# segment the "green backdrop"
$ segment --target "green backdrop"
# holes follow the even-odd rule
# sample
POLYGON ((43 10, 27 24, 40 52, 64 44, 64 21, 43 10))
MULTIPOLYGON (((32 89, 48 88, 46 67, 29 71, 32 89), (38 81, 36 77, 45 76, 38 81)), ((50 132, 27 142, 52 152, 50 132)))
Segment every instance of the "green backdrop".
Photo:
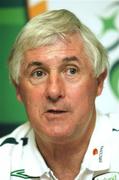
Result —
POLYGON ((18 33, 27 20, 25 1, 19 0, 21 1, 11 0, 2 0, 4 1, 0 1, 0 124, 4 123, 7 124, 12 123, 16 124, 18 123, 19 124, 25 121, 26 117, 23 105, 18 102, 15 95, 15 90, 12 84, 9 79, 7 63, 9 55, 10 50, 15 39, 18 33))

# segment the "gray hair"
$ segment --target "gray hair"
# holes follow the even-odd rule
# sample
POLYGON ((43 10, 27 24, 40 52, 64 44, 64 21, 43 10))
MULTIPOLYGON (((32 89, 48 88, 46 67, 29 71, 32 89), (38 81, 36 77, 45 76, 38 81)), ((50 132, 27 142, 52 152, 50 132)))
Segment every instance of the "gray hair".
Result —
POLYGON ((108 66, 108 62, 107 53, 105 49, 88 27, 83 24, 73 13, 67 10, 61 9, 62 10, 58 10, 48 11, 33 18, 27 23, 19 34, 15 42, 10 55, 9 60, 9 72, 11 79, 17 83, 18 84, 19 83, 20 69, 21 63, 24 58, 24 52, 30 49, 36 48, 42 46, 48 45, 53 43, 56 42, 57 38, 61 38, 65 39, 68 34, 76 33, 80 33, 81 36, 83 40, 85 49, 90 58, 91 59, 95 74, 98 77, 108 66))

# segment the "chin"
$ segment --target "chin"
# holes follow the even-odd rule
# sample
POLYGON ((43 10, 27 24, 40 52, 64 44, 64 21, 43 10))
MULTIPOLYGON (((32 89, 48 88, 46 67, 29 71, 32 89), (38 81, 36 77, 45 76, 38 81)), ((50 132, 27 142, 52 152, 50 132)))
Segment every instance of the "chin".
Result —
POLYGON ((73 136, 72 131, 72 129, 64 128, 55 128, 49 131, 45 132, 44 132, 48 139, 53 142, 58 144, 62 144, 67 142, 71 140, 73 136))
POLYGON ((74 138, 75 134, 74 136, 76 129, 71 123, 64 123, 58 122, 60 123, 43 124, 38 127, 38 126, 34 128, 37 136, 37 138, 39 138, 43 140, 49 142, 47 141, 52 142, 50 141, 57 143, 65 143, 67 141, 71 140, 73 136, 74 138))

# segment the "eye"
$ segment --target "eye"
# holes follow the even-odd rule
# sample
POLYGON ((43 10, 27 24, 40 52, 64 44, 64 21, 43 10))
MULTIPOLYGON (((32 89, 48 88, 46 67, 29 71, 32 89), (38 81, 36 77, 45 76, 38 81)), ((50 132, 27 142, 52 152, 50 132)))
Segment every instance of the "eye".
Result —
POLYGON ((35 78, 39 79, 44 77, 45 75, 46 77, 46 72, 43 70, 37 69, 39 70, 35 70, 34 73, 33 71, 31 75, 34 79, 35 78))
POLYGON ((76 67, 67 67, 66 71, 67 75, 71 76, 72 75, 76 75, 78 72, 78 68, 76 67))

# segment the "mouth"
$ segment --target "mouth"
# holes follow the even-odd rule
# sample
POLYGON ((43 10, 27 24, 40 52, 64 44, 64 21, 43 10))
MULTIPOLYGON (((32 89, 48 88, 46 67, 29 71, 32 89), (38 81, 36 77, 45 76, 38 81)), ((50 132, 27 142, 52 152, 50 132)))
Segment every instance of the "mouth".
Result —
POLYGON ((53 109, 49 109, 49 111, 48 109, 46 113, 59 115, 60 114, 67 113, 67 111, 63 110, 58 110, 60 109, 55 110, 53 109))

